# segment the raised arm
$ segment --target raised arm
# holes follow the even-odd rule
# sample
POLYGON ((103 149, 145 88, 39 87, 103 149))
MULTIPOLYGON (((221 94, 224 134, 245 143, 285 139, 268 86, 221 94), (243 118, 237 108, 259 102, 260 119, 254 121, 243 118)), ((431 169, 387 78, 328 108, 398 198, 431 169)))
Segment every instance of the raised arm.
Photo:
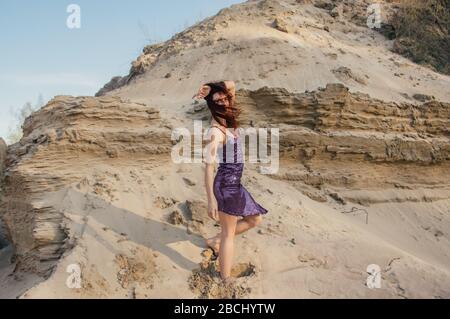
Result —
POLYGON ((235 81, 226 80, 225 81, 217 82, 213 82, 202 84, 202 85, 196 94, 191 98, 195 98, 199 99, 204 98, 209 94, 211 90, 211 86, 215 86, 219 85, 223 87, 224 84, 226 89, 227 88, 232 95, 234 100, 235 96, 235 81))
POLYGON ((233 96, 234 98, 235 96, 235 82, 233 81, 228 80, 224 81, 224 83, 226 87, 230 92, 233 96))

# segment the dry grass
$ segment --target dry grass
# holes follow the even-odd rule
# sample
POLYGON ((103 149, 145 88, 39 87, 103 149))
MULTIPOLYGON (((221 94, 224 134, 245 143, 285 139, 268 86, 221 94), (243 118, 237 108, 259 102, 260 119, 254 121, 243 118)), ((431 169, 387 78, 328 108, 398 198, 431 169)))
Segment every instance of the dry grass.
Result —
POLYGON ((393 20, 393 24, 396 31, 396 39, 394 49, 397 52, 412 59, 414 62, 429 66, 439 72, 450 74, 450 0, 403 0, 400 4, 399 9, 393 20))

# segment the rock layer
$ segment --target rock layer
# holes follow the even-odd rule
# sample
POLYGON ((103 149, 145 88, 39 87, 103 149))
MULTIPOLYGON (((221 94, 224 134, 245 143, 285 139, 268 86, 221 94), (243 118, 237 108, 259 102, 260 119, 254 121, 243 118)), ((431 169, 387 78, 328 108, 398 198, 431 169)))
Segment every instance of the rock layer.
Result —
POLYGON ((324 88, 311 92, 296 94, 281 88, 271 88, 265 87, 255 91, 243 90, 239 92, 238 97, 243 111, 241 122, 247 125, 251 122, 255 127, 280 127, 280 158, 287 163, 274 177, 301 181, 319 188, 324 184, 348 188, 397 187, 419 184, 435 187, 442 185, 449 186, 445 176, 448 175, 450 155, 449 131, 450 125, 450 104, 436 101, 430 101, 419 105, 404 103, 387 103, 358 92, 352 94, 343 84, 329 84, 324 88), (299 170, 291 170, 294 166, 299 170))
MULTIPOLYGON (((241 121, 244 127, 276 127, 280 129, 280 170, 273 178, 283 180, 299 188, 312 198, 322 201, 329 195, 340 202, 353 201, 364 204, 377 201, 344 191, 390 187, 408 190, 420 186, 429 189, 428 193, 415 198, 405 193, 405 200, 420 200, 429 201, 448 198, 448 181, 445 177, 449 169, 449 104, 433 100, 419 105, 383 102, 360 93, 351 93, 343 84, 330 84, 314 92, 290 93, 286 89, 264 87, 257 90, 238 90, 238 101, 243 111, 241 121)), ((73 245, 75 239, 70 237, 63 210, 42 199, 73 185, 91 184, 93 192, 109 201, 114 200, 114 194, 105 186, 106 181, 91 182, 93 170, 103 167, 133 167, 139 170, 150 169, 170 161, 171 141, 171 125, 161 118, 157 109, 142 104, 124 101, 117 97, 81 97, 57 96, 43 108, 25 120, 24 135, 20 142, 9 147, 6 160, 5 191, 1 206, 1 214, 9 230, 11 239, 16 247, 17 259, 21 268, 45 275, 66 250, 73 245)), ((195 104, 196 112, 188 112, 187 116, 207 118, 207 109, 195 104)), ((384 198, 376 200, 397 200, 384 198)))
POLYGON ((55 191, 60 191, 73 183, 79 182, 91 174, 88 170, 98 165, 115 165, 119 160, 122 164, 128 161, 130 165, 147 166, 158 165, 160 156, 169 154, 171 149, 170 130, 162 121, 156 109, 142 104, 127 102, 115 97, 94 98, 90 97, 57 96, 44 107, 27 118, 23 126, 24 136, 19 142, 9 147, 6 160, 5 185, 5 192, 2 200, 1 215, 10 231, 11 239, 15 246, 19 264, 22 268, 41 274, 47 274, 54 261, 58 259, 67 247, 67 231, 64 225, 64 214, 53 206, 46 205, 41 199, 55 191))

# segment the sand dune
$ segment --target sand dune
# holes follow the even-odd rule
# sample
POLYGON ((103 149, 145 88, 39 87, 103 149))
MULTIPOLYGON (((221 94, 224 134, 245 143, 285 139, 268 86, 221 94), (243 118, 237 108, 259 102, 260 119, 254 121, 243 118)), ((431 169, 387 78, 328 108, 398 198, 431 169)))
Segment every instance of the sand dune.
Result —
MULTIPOLYGON (((8 147, 5 163, 5 180, 0 215, 5 222, 12 245, 0 248, 0 298, 411 298, 450 298, 450 190, 449 177, 450 77, 418 65, 390 51, 393 43, 379 32, 360 25, 344 16, 341 20, 309 1, 263 0, 234 5, 176 35, 166 42, 145 48, 143 54, 134 61, 130 74, 113 80, 94 97, 57 96, 25 121, 23 140, 8 147), (190 100, 202 82, 231 78, 237 84, 243 127, 280 127, 280 170, 274 175, 259 174, 260 164, 247 163, 242 183, 269 212, 261 225, 236 238, 234 276, 238 278, 235 285, 224 287, 219 284, 216 260, 205 246, 204 238, 219 232, 219 226, 207 218, 202 164, 176 164, 171 161, 171 131, 178 127, 192 128, 193 120, 202 120, 205 128, 210 120, 205 104, 190 100), (369 289, 367 282, 369 265, 377 265, 381 274, 381 288, 369 289), (80 269, 81 288, 70 288, 73 269, 80 269)), ((356 5, 364 6, 365 1, 355 1, 356 5)))

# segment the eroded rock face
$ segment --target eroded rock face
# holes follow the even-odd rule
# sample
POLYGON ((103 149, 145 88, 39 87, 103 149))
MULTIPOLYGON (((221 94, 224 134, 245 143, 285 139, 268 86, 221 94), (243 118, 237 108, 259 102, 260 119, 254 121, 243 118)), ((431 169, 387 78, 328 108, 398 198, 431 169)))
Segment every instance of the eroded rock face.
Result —
POLYGON ((243 90, 239 101, 243 107, 243 120, 247 121, 251 119, 266 123, 296 125, 316 131, 370 131, 388 133, 421 133, 436 136, 449 136, 449 103, 443 103, 432 101, 420 105, 382 101, 370 97, 366 94, 356 93, 350 93, 347 87, 339 83, 326 85, 327 86, 316 91, 296 94, 281 88, 271 88, 265 87, 255 91, 243 90))
MULTIPOLYGON (((401 0, 382 0, 375 3, 368 0, 362 0, 358 1, 352 0, 313 0, 314 6, 328 11, 331 16, 336 19, 341 19, 343 18, 356 24, 363 27, 367 27, 368 17, 368 8, 372 5, 379 5, 381 17, 382 30, 376 29, 379 31, 387 31, 383 22, 388 21, 395 13, 398 8, 398 4, 401 0)), ((369 9, 369 12, 373 13, 374 12, 369 9)))
POLYGON ((160 62, 169 59, 171 56, 176 55, 185 50, 197 47, 209 46, 218 41, 222 41, 214 33, 217 29, 226 28, 228 24, 227 19, 226 9, 221 10, 223 17, 217 17, 200 24, 187 29, 175 35, 170 39, 164 42, 145 46, 142 53, 136 60, 132 61, 129 74, 124 76, 115 76, 96 93, 96 96, 102 96, 111 91, 126 85, 134 78, 144 73, 160 62))
POLYGON ((53 192, 62 191, 73 183, 79 182, 92 174, 87 171, 92 167, 104 165, 150 166, 157 165, 159 156, 170 154, 171 146, 171 132, 167 123, 163 123, 157 110, 144 104, 126 102, 115 96, 99 98, 87 97, 57 96, 44 107, 27 118, 23 126, 24 136, 19 142, 9 147, 6 159, 5 182, 5 191, 2 199, 0 214, 8 229, 16 250, 19 268, 46 275, 51 268, 53 261, 58 259, 67 247, 67 231, 64 225, 64 213, 41 200, 53 192))
MULTIPOLYGON (((264 87, 254 91, 239 89, 237 99, 242 108, 241 123, 243 127, 276 127, 280 129, 280 170, 272 178, 285 180, 312 198, 323 201, 331 196, 342 202, 355 201, 363 204, 372 200, 334 190, 348 190, 392 188, 413 189, 420 187, 430 190, 424 198, 413 198, 406 192, 404 200, 435 200, 448 197, 449 145, 449 104, 433 100, 419 105, 384 102, 360 93, 351 93, 343 84, 331 84, 314 92, 292 93, 285 89, 264 87)), ((169 159, 172 146, 170 123, 160 117, 158 110, 147 105, 125 101, 113 96, 89 97, 57 96, 38 112, 33 113, 24 123, 24 136, 19 143, 9 146, 6 159, 5 190, 0 212, 16 249, 18 268, 44 275, 48 275, 54 264, 76 241, 66 219, 66 213, 75 214, 89 211, 89 207, 79 206, 69 194, 64 205, 52 204, 53 194, 67 193, 85 196, 83 192, 74 192, 72 187, 87 188, 91 200, 95 195, 102 201, 87 200, 90 206, 111 203, 115 200, 114 186, 126 186, 126 181, 119 183, 113 168, 124 168, 141 184, 140 173, 158 166, 170 167, 169 159), (102 174, 110 169, 111 174, 102 174)), ((205 226, 201 211, 205 209, 203 201, 187 202, 189 231, 203 234, 201 228, 205 226)), ((156 208, 174 210, 175 200, 160 198, 156 195, 156 208)), ((203 116, 207 109, 199 108, 198 112, 185 114, 193 118, 203 116)))
POLYGON ((394 186, 421 183, 431 186, 439 183, 448 184, 443 177, 449 169, 450 151, 449 135, 450 121, 450 105, 433 100, 419 105, 381 101, 360 93, 351 93, 343 84, 329 84, 324 88, 311 92, 297 94, 291 93, 284 89, 265 87, 255 91, 241 90, 238 98, 243 109, 241 121, 245 126, 251 122, 254 127, 280 127, 280 159, 288 162, 275 177, 292 180, 297 180, 319 188, 325 183, 346 188, 394 186), (298 171, 294 169, 296 162, 298 171))

